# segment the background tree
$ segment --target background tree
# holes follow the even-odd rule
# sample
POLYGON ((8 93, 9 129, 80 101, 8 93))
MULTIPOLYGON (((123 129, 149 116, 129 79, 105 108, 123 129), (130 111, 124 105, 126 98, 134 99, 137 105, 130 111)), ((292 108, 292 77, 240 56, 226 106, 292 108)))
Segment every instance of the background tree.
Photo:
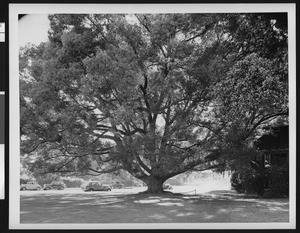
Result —
MULTIPOLYGON (((286 86, 285 59, 281 62, 275 52, 265 57, 255 52, 241 42, 243 38, 251 40, 250 34, 257 30, 256 26, 249 27, 244 21, 257 23, 251 15, 196 14, 79 15, 50 15, 51 27, 49 34, 49 43, 28 47, 20 51, 21 124, 22 154, 35 155, 31 168, 43 173, 54 172, 73 174, 101 174, 123 169, 147 184, 149 192, 162 192, 162 183, 169 178, 189 170, 203 170, 219 167, 228 163, 224 152, 234 137, 229 134, 237 128, 244 134, 236 140, 243 144, 253 136, 259 126, 279 115, 285 113, 287 96, 286 86), (285 67, 277 69, 273 66, 276 61, 285 67), (235 119, 237 112, 240 117, 235 119), (245 32, 245 26, 250 30, 245 32), (247 97, 247 90, 251 92, 247 97)), ((280 31, 270 17, 263 26, 268 29, 267 35, 280 31)), ((276 34, 273 39, 279 40, 280 36, 276 34)), ((267 39, 261 36, 263 42, 267 39)))
POLYGON ((223 43, 223 49, 229 67, 226 77, 217 84, 215 90, 219 105, 215 110, 217 111, 221 121, 226 125, 223 132, 220 148, 223 148, 223 158, 225 158, 224 153, 229 155, 226 157, 227 165, 232 164, 231 169, 243 169, 247 168, 254 157, 250 155, 257 154, 253 144, 254 141, 265 132, 264 126, 272 124, 274 126, 284 124, 288 124, 288 70, 287 18, 287 14, 248 14, 236 15, 234 14, 229 16, 227 27, 230 38, 223 43), (237 156, 237 154, 244 154, 244 156, 237 156), (225 147, 228 152, 224 152, 225 147))
POLYGON ((243 176, 247 177, 245 180, 246 190, 252 190, 261 195, 264 195, 264 182, 266 174, 265 170, 262 166, 257 164, 264 164, 264 155, 261 151, 257 150, 254 142, 261 136, 274 127, 280 126, 288 124, 288 62, 287 50, 288 46, 287 39, 287 14, 247 14, 245 15, 231 15, 228 22, 228 30, 233 36, 223 44, 223 51, 228 51, 227 55, 231 59, 226 59, 231 65, 226 78, 216 85, 217 98, 220 104, 218 111, 221 120, 225 125, 222 137, 223 139, 219 141, 222 155, 221 160, 226 161, 219 170, 229 169, 235 172, 235 176, 243 176))

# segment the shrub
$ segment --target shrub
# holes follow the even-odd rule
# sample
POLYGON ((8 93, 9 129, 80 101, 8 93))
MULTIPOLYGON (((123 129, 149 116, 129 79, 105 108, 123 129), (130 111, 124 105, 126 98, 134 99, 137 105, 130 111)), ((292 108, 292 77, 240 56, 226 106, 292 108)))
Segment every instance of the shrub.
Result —
POLYGON ((270 180, 270 186, 268 190, 266 190, 266 196, 271 197, 287 197, 289 194, 289 176, 288 167, 289 166, 285 165, 281 167, 279 166, 273 166, 269 171, 266 178, 270 180))
POLYGON ((232 173, 231 182, 231 187, 239 193, 254 194, 266 197, 284 197, 288 196, 289 192, 289 177, 288 166, 284 165, 282 166, 273 166, 265 170, 263 174, 256 171, 250 172, 251 171, 243 172, 236 172, 232 173))
POLYGON ((239 193, 254 194, 259 194, 260 192, 259 180, 255 175, 254 173, 250 173, 249 171, 248 173, 242 172, 235 172, 232 174, 231 181, 231 187, 239 193))

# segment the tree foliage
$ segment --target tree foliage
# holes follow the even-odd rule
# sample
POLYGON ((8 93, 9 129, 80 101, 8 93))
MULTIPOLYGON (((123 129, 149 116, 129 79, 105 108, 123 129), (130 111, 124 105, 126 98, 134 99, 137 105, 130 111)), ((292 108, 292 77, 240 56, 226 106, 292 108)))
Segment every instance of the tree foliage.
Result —
POLYGON ((135 177, 144 181, 152 193, 162 191, 162 183, 169 178, 189 170, 203 170, 228 165, 232 160, 225 156, 230 144, 243 145, 249 149, 249 141, 259 127, 267 122, 287 113, 287 30, 274 17, 257 14, 144 14, 126 15, 114 14, 92 15, 60 15, 49 15, 51 26, 48 43, 23 48, 20 52, 21 126, 21 149, 23 154, 35 155, 30 169, 44 173, 53 172, 80 174, 101 174, 123 169, 135 177))
POLYGON ((225 125, 220 143, 220 147, 223 155, 222 159, 226 159, 226 164, 230 169, 244 171, 251 168, 249 165, 254 157, 260 153, 254 147, 253 142, 264 133, 263 127, 267 125, 274 125, 287 124, 288 108, 288 77, 287 44, 287 34, 286 15, 270 14, 249 14, 245 15, 230 15, 228 27, 229 31, 232 36, 226 41, 225 46, 228 50, 225 49, 229 68, 224 79, 217 84, 215 89, 220 107, 217 109, 220 121, 225 125))

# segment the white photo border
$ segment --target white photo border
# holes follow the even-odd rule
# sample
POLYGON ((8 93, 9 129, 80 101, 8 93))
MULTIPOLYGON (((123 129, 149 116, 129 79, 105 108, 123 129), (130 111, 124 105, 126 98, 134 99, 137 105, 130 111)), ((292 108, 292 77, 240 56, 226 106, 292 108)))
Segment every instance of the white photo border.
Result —
POLYGON ((9 88, 9 140, 9 229, 295 229, 296 225, 296 4, 292 3, 280 4, 259 4, 254 4, 9 4, 9 79, 10 83, 9 88), (127 224, 28 224, 20 224, 20 191, 19 187, 20 173, 20 132, 19 128, 20 122, 19 97, 18 51, 18 14, 43 14, 64 13, 68 14, 77 13, 93 13, 97 14, 110 13, 253 13, 258 13, 277 12, 288 12, 288 29, 289 83, 289 148, 290 187, 289 202, 289 217, 290 221, 286 223, 183 223, 127 224))

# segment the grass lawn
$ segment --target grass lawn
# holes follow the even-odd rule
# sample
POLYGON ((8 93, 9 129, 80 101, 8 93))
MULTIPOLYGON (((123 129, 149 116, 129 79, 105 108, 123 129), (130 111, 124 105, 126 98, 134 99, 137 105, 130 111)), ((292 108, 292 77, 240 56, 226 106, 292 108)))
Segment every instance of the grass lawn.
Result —
POLYGON ((95 192, 90 193, 69 191, 66 190, 62 192, 59 191, 21 192, 20 217, 21 224, 24 223, 186 223, 243 222, 289 222, 289 202, 287 198, 273 199, 265 199, 255 198, 238 194, 234 191, 228 190, 211 191, 195 195, 170 194, 156 195, 132 193, 127 191, 95 192))

